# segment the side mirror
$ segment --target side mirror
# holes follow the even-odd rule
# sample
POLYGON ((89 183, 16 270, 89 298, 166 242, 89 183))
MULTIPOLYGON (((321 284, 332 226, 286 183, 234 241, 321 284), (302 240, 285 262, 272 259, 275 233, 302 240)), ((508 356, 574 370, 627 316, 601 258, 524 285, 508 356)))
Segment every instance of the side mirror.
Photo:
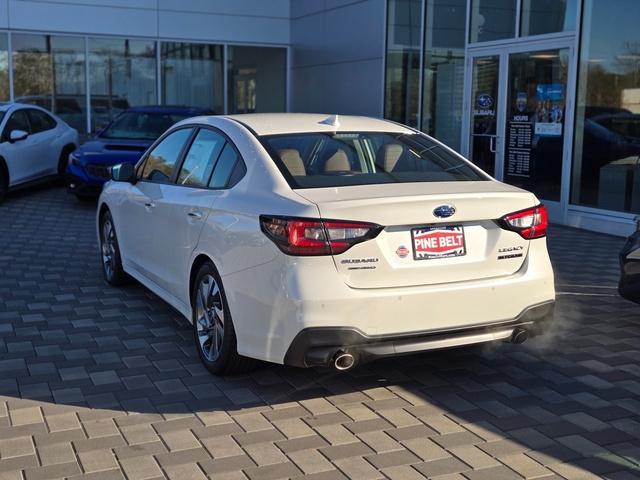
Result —
POLYGON ((10 133, 10 137, 9 139, 11 143, 17 142, 25 139, 29 136, 28 132, 21 130, 12 130, 10 133))
POLYGON ((136 174, 134 166, 130 163, 120 163, 122 164, 114 165, 111 169, 111 179, 117 182, 122 182, 135 183, 136 179, 136 174))

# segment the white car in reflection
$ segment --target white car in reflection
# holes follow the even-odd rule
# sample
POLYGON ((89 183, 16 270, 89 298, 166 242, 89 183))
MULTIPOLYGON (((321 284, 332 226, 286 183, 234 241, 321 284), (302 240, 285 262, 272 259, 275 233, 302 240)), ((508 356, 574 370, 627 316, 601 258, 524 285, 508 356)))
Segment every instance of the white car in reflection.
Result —
POLYGON ((200 357, 212 372, 222 374, 243 370, 255 359, 298 366, 332 366, 341 370, 376 358, 498 340, 520 342, 543 331, 552 317, 555 297, 553 274, 546 247, 547 211, 533 194, 496 181, 438 141, 408 127, 377 119, 307 114, 253 114, 193 118, 175 125, 150 148, 136 167, 125 164, 113 168, 113 180, 106 184, 99 201, 97 223, 104 275, 109 283, 119 286, 130 274, 191 320, 200 357))
POLYGON ((78 132, 58 117, 38 106, 18 103, 2 103, 0 109, 0 202, 9 189, 51 177, 63 177, 66 168, 69 154, 76 149, 79 143, 78 132))

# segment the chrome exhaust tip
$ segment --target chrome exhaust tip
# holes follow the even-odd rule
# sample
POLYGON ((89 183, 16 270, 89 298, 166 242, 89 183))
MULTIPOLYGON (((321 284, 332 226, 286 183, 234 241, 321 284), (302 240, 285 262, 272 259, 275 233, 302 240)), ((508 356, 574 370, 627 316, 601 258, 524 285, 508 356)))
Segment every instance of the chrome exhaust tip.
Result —
POLYGON ((351 369, 355 364, 355 358, 351 354, 343 352, 337 352, 334 358, 334 366, 337 370, 341 371, 345 371, 351 369))
POLYGON ((513 330, 511 337, 511 343, 516 344, 521 344, 527 340, 529 336, 528 330, 521 328, 518 327, 513 330))

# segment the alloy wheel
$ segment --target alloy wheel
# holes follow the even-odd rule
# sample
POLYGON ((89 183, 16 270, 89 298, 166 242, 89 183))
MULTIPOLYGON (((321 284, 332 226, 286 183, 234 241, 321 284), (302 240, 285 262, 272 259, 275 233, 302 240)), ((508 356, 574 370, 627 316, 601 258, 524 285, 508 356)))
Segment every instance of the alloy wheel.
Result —
POLYGON ((221 292, 218 284, 212 275, 205 275, 201 280, 196 293, 196 325, 198 342, 202 353, 208 361, 214 362, 220 357, 224 338, 224 327, 225 315, 221 292))
POLYGON ((103 266, 107 279, 112 279, 116 266, 116 242, 115 231, 109 217, 103 222, 102 229, 102 243, 101 247, 102 253, 103 266))

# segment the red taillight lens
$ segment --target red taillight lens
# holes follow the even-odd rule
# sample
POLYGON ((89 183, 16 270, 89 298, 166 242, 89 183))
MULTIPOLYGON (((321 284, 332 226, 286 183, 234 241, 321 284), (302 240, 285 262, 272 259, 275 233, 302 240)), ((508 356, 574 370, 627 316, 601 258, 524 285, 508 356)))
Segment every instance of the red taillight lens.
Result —
POLYGON ((263 215, 260 219, 262 231, 285 253, 291 255, 306 255, 310 256, 339 254, 344 252, 356 244, 375 237, 382 230, 381 226, 372 223, 280 217, 267 216, 263 215))
POLYGON ((502 227, 519 233, 524 239, 531 239, 540 238, 546 236, 548 225, 548 213, 545 205, 539 205, 536 207, 509 214, 499 219, 502 227))

